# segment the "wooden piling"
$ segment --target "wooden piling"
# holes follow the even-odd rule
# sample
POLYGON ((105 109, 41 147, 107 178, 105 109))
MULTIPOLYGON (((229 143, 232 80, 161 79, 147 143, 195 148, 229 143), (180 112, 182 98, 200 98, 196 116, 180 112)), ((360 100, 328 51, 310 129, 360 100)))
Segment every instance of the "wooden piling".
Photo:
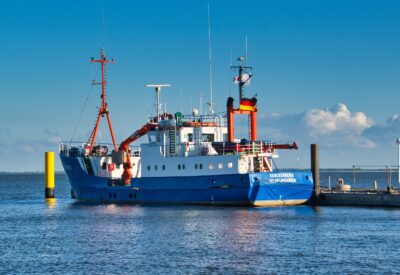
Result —
POLYGON ((311 172, 312 170, 314 184, 313 189, 313 197, 312 199, 314 203, 315 203, 317 199, 320 192, 320 168, 319 149, 319 145, 317 144, 311 144, 311 172))

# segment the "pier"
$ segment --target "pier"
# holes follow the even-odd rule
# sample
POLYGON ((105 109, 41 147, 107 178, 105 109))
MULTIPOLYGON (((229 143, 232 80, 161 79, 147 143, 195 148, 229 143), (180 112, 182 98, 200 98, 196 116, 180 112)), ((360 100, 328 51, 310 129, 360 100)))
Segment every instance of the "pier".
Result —
POLYGON ((360 206, 365 206, 388 207, 400 207, 400 192, 397 190, 383 190, 363 189, 359 189, 348 191, 338 191, 330 189, 321 189, 317 197, 316 204, 319 205, 337 205, 360 206))
POLYGON ((383 207, 400 207, 400 190, 393 187, 392 180, 392 175, 393 171, 398 171, 398 167, 394 166, 368 166, 366 170, 362 171, 363 167, 353 165, 353 168, 342 172, 348 178, 346 182, 344 178, 338 177, 335 186, 331 186, 331 178, 329 175, 328 186, 321 186, 319 162, 319 148, 318 144, 311 144, 311 169, 313 174, 314 186, 314 196, 310 199, 310 203, 314 205, 360 206, 383 207), (357 179, 357 175, 363 173, 380 173, 381 178, 378 185, 378 180, 376 179, 371 182, 365 179, 357 179), (373 170, 370 168, 378 168, 373 170), (392 170, 392 167, 396 168, 392 170))

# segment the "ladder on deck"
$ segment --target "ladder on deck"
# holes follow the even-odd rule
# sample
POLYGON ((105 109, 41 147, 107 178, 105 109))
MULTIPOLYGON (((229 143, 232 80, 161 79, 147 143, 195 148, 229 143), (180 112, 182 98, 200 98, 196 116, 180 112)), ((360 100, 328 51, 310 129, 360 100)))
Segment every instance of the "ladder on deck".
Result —
POLYGON ((172 129, 170 129, 168 134, 169 136, 169 151, 170 155, 174 155, 176 152, 176 129, 174 128, 172 129))
POLYGON ((94 175, 94 171, 90 158, 87 156, 83 156, 82 158, 87 172, 89 176, 90 175, 94 175))

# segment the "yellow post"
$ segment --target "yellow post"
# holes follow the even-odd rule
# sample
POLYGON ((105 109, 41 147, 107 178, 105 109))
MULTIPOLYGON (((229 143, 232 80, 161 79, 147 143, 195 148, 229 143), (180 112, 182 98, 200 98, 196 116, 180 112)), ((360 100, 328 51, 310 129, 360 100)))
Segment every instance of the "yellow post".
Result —
POLYGON ((54 167, 54 152, 45 152, 45 197, 48 198, 54 198, 54 188, 55 184, 54 167))

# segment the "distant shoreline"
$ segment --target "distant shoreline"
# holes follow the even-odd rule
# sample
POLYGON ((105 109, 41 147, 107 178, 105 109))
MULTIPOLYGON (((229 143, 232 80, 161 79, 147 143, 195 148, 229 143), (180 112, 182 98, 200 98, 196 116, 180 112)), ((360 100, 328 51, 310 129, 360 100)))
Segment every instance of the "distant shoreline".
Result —
MULTIPOLYGON (((27 172, 29 171, 25 172, 10 172, 2 171, 1 173, 0 171, 0 175, 11 174, 43 174, 46 172, 42 171, 38 171, 34 172, 36 171, 27 172)), ((65 174, 65 172, 63 171, 55 171, 55 174, 65 174)))

